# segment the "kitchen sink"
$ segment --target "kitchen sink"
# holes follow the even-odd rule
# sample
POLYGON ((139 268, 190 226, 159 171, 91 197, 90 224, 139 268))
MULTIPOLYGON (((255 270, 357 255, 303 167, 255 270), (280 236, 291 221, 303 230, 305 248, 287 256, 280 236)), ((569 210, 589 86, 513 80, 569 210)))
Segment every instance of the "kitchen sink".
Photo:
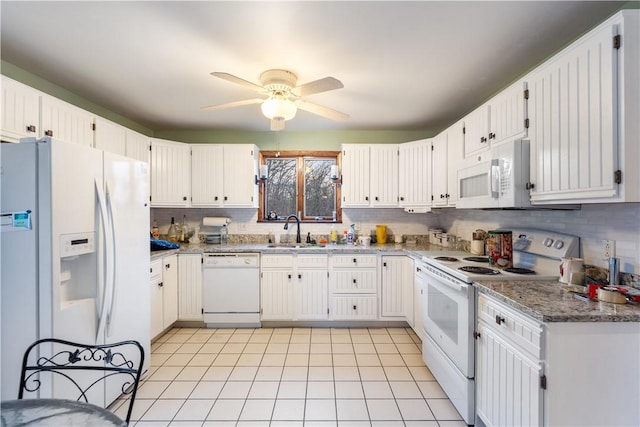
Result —
POLYGON ((322 244, 304 243, 292 243, 294 244, 288 243, 290 244, 268 244, 267 247, 270 248, 287 248, 294 249, 315 248, 323 248, 327 245, 322 244))

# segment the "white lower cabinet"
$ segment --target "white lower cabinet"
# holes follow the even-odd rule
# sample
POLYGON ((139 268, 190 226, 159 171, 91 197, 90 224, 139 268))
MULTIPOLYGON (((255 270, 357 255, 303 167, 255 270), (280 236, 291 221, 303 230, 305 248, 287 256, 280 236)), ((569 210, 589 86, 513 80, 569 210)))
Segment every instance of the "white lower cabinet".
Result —
POLYGON ((203 287, 202 254, 197 254, 179 254, 178 259, 178 320, 191 321, 203 321, 203 287))
POLYGON ((275 255, 263 254, 261 260, 261 320, 328 320, 328 291, 327 262, 328 256, 324 254, 281 254, 275 255))
POLYGON ((406 320, 413 326, 413 260, 409 257, 401 255, 386 255, 381 257, 381 317, 396 317, 402 320, 406 320))
POLYGON ((623 396, 639 396, 640 388, 636 379, 640 377, 640 322, 548 322, 542 323, 490 296, 480 293, 478 297, 478 315, 476 365, 476 414, 486 426, 563 425, 604 426, 640 425, 640 411, 623 396))
POLYGON ((151 316, 151 339, 156 337, 178 320, 178 270, 177 255, 173 254, 151 262, 150 280, 151 316))
POLYGON ((414 281, 413 280, 414 288, 414 320, 412 327, 414 331, 423 342, 425 338, 424 324, 422 310, 424 305, 422 304, 423 298, 422 296, 426 285, 426 279, 418 263, 414 262, 414 281))
POLYGON ((330 318, 334 320, 368 320, 377 319, 377 256, 372 254, 341 254, 330 256, 329 261, 330 313, 330 318))

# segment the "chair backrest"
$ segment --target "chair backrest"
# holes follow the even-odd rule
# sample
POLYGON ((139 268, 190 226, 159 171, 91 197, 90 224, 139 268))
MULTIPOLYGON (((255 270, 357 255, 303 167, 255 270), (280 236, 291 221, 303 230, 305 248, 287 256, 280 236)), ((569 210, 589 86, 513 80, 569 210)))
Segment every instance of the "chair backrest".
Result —
POLYGON ((32 393, 35 398, 42 392, 47 397, 68 399, 87 402, 101 406, 105 405, 104 397, 107 384, 111 387, 118 386, 118 391, 128 397, 129 403, 126 419, 127 425, 129 422, 144 363, 144 350, 140 343, 132 340, 102 345, 88 345, 50 338, 39 340, 30 345, 25 352, 22 365, 19 394, 18 399, 28 398, 32 393))

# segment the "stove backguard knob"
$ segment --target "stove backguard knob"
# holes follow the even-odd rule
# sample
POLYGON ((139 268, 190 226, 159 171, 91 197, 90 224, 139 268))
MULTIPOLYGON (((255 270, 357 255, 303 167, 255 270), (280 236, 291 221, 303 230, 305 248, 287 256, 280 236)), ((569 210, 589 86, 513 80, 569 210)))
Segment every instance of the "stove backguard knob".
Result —
POLYGON ((565 243, 561 240, 557 240, 553 246, 555 249, 559 249, 563 248, 564 244, 565 243))
POLYGON ((549 247, 551 247, 554 241, 552 238, 545 238, 545 240, 543 242, 544 246, 549 247))

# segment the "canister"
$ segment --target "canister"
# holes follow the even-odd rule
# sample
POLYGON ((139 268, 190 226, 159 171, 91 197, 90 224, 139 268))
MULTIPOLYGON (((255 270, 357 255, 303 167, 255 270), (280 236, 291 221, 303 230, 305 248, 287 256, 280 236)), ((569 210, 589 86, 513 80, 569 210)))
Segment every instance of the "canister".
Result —
POLYGON ((430 229, 429 232, 429 243, 433 245, 438 245, 438 247, 441 243, 440 238, 443 231, 444 230, 438 229, 430 229))
POLYGON ((385 225, 376 225, 376 240, 378 244, 386 244, 387 238, 387 226, 385 225))
POLYGON ((512 247, 512 232, 507 230, 493 230, 488 231, 487 244, 489 260, 489 263, 492 268, 503 269, 509 268, 513 266, 512 247))

